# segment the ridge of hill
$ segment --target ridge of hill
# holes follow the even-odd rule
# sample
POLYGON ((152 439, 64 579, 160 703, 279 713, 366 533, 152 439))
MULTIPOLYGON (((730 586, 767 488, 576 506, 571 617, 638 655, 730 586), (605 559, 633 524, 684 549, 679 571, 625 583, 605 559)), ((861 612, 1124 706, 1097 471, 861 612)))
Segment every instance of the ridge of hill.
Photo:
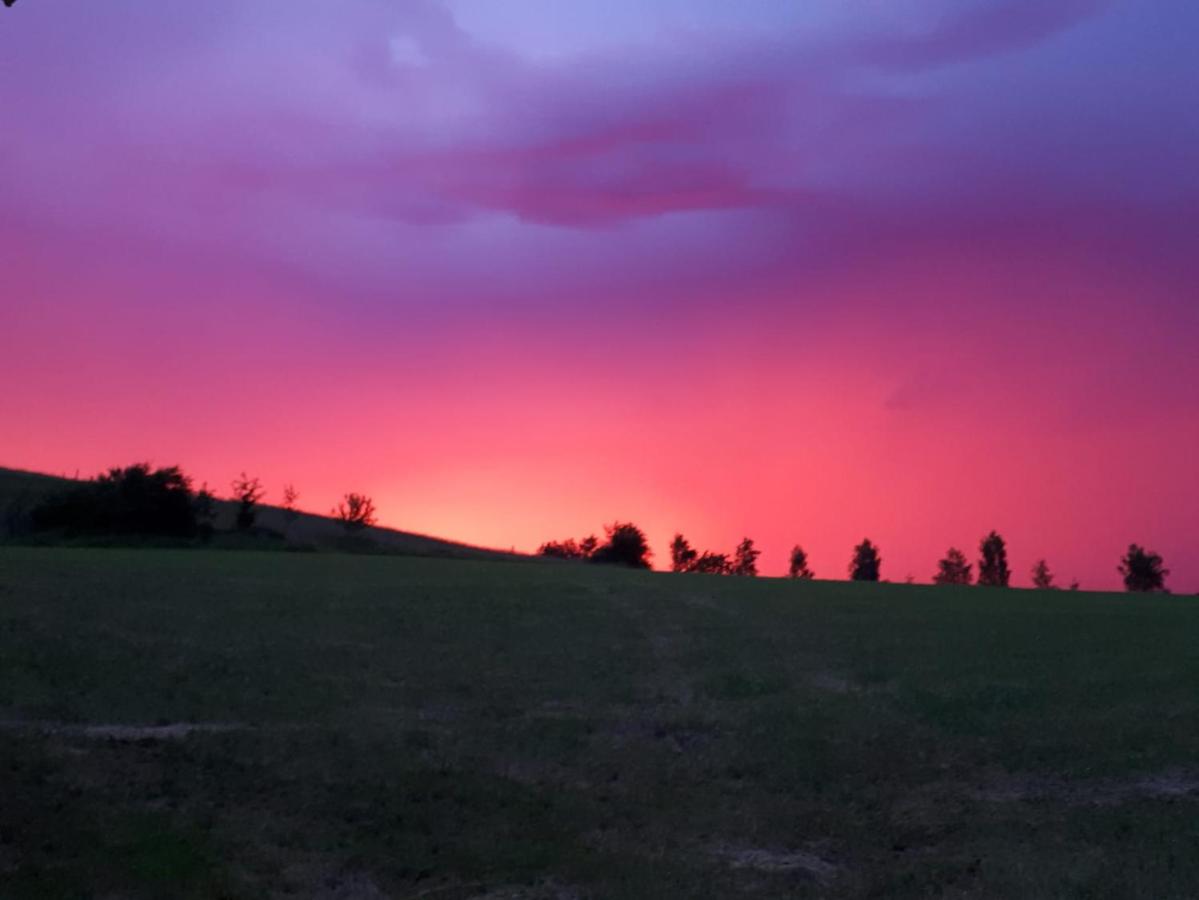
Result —
MULTIPOLYGON (((456 541, 373 525, 354 536, 354 541, 378 551, 403 555, 472 559, 531 559, 525 554, 479 547, 456 541)), ((291 522, 281 507, 264 504, 258 508, 256 531, 285 535, 287 542, 296 546, 318 549, 345 549, 346 536, 341 523, 333 517, 299 511, 291 522)), ((74 478, 0 467, 0 539, 8 535, 10 526, 6 513, 14 504, 30 506, 46 495, 65 488, 79 480, 74 478)), ((232 531, 238 502, 217 498, 215 526, 218 531, 232 531)))

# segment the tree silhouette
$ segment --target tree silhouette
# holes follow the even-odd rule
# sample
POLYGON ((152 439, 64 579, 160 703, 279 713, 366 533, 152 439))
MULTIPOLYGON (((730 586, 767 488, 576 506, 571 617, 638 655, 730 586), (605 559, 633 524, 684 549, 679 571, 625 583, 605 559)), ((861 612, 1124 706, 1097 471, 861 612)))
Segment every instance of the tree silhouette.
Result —
POLYGON ((676 573, 691 572, 698 557, 697 553, 681 533, 676 533, 670 545, 671 559, 671 571, 676 573))
POLYGON ((792 550, 790 556, 790 562, 788 572, 788 577, 805 580, 812 580, 815 576, 808 564, 808 555, 800 545, 796 545, 792 550))
POLYGON ((731 575, 750 577, 756 577, 758 573, 756 561, 761 553, 754 546, 752 539, 745 537, 736 548, 730 571, 731 575))
POLYGON ((592 559, 598 547, 598 539, 592 535, 578 542, 573 539, 547 542, 541 545, 538 551, 539 555, 561 559, 582 560, 592 559))
POLYGON ((583 555, 578 545, 573 538, 562 541, 552 541, 543 543, 539 549, 538 553, 543 556, 562 559, 582 559, 583 555))
POLYGON ((858 581, 875 582, 879 581, 881 568, 881 559, 877 547, 868 539, 864 539, 862 543, 856 546, 849 568, 851 580, 858 581))
POLYGON ((605 527, 607 541, 597 549, 590 559, 598 563, 622 565, 634 568, 646 569, 650 567, 649 558, 651 554, 645 534, 638 527, 631 523, 621 523, 617 522, 605 527))
POLYGON ((980 542, 981 557, 978 572, 978 584, 983 586, 1004 587, 1009 586, 1011 573, 1007 561, 1006 545, 1004 539, 994 530, 980 542))
POLYGON ((1034 566, 1032 570, 1032 578, 1034 586, 1038 589, 1045 590, 1056 589, 1054 582, 1054 577, 1045 559, 1040 559, 1034 566))
POLYGON ((253 526, 257 515, 257 507, 265 492, 258 478, 248 478, 244 470, 231 484, 234 499, 240 502, 236 518, 236 527, 240 530, 247 530, 253 526))
POLYGON ((374 525, 376 521, 375 508, 372 500, 368 496, 351 492, 344 495, 343 500, 333 512, 334 517, 340 521, 347 532, 355 532, 374 525))
POLYGON ((216 515, 215 497, 209 489, 207 483, 204 483, 196 494, 193 503, 193 508, 198 531, 203 539, 207 540, 213 534, 216 515))
POLYGON ((1165 579, 1169 574, 1169 570, 1163 567, 1163 558, 1158 554, 1150 552, 1136 544, 1131 544, 1118 569, 1123 577, 1126 590, 1130 592, 1156 592, 1165 590, 1165 579))
POLYGON ((67 534, 99 534, 193 536, 196 531, 196 512, 190 479, 177 467, 154 469, 146 462, 122 468, 113 468, 90 481, 74 484, 63 491, 45 498, 30 511, 30 527, 35 531, 62 531, 67 534))
POLYGON ((968 562, 964 554, 959 549, 951 547, 938 565, 938 571, 933 578, 933 583, 939 585, 969 585, 972 580, 972 566, 968 562))
POLYGON ((695 561, 691 571, 702 574, 724 575, 730 573, 731 565, 727 555, 705 551, 695 561))
POLYGON ((296 507, 299 495, 294 486, 289 483, 283 488, 283 501, 282 506, 286 527, 290 527, 298 517, 299 513, 296 507))

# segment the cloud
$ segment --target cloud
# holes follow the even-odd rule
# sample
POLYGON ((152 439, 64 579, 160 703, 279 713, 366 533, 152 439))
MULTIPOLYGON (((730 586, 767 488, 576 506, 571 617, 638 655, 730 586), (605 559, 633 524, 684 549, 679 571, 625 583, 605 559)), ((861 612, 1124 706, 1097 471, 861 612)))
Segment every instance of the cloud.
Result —
POLYGON ((864 43, 861 48, 866 58, 877 64, 899 68, 923 68, 961 62, 1024 48, 1043 41, 1103 12, 1110 4, 1110 0, 982 0, 978 2, 956 4, 931 27, 911 34, 893 34, 878 36, 864 43))
MULTIPOLYGON (((974 87, 974 75, 928 83, 878 73, 919 71, 1027 48, 1109 8, 1097 0, 900 3, 876 24, 809 28, 782 33, 672 32, 632 46, 544 61, 524 59, 515 47, 484 44, 438 3, 234 3, 146 5, 120 0, 104 10, 73 0, 52 17, 43 8, 0 36, 0 49, 18 74, 0 84, 0 101, 20 124, 4 147, 0 188, 8 214, 153 244, 163 243, 299 266, 367 288, 413 277, 466 290, 474 267, 539 284, 545 279, 495 258, 501 249, 478 236, 504 232, 503 254, 532 264, 549 244, 561 250, 561 272, 587 273, 591 286, 620 279, 709 280, 718 265, 731 275, 758 277, 768 266, 783 280, 953 244, 962 234, 988 234, 1026 245, 1052 236, 1091 243, 1105 208, 1139 219, 1165 252, 1177 244, 1173 213, 1153 207, 1193 176, 1181 160, 1147 166, 1139 148, 1154 138, 1136 117, 1154 116, 1153 128, 1187 128, 1184 116, 1168 126, 1137 97, 1106 97, 1098 86, 1064 110, 1058 97, 1038 95, 1036 77, 1006 70, 999 89, 974 87), (1122 141, 1095 144, 1118 120, 1122 141)), ((1108 66, 1098 54, 1069 60, 1076 69, 1108 66)))

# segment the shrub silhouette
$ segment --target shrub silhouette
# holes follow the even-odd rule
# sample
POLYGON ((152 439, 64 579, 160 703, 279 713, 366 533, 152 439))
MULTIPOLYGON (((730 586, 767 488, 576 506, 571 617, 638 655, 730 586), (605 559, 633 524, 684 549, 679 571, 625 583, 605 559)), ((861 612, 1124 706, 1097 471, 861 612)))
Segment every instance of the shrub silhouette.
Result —
POLYGON ((671 556, 671 571, 677 573, 692 572, 699 555, 697 551, 693 548, 681 533, 677 533, 674 537, 670 546, 671 556))
POLYGON ((129 535, 191 537, 197 532, 197 520, 190 480, 177 466, 154 469, 146 462, 122 468, 113 468, 92 480, 69 488, 45 499, 30 512, 30 524, 34 531, 61 531, 69 535, 129 535))
POLYGON ((852 581, 862 581, 875 582, 879 581, 881 568, 881 559, 877 547, 867 538, 854 549, 854 554, 849 567, 850 576, 852 581))
POLYGON ((595 554, 598 547, 598 540, 593 534, 577 542, 573 538, 562 541, 551 541, 544 543, 539 547, 538 554, 543 556, 560 559, 583 560, 590 560, 595 554))
POLYGON ((788 573, 788 577, 805 580, 812 580, 815 576, 808 564, 808 555, 800 545, 796 545, 791 552, 788 573))
POLYGON ((730 573, 731 565, 726 554, 721 554, 705 551, 696 560, 691 568, 692 572, 703 574, 725 575, 730 573))
POLYGON ((347 493, 337 508, 333 510, 333 516, 339 520, 347 533, 358 532, 376 523, 375 509, 372 499, 365 495, 354 493, 347 493))
POLYGON ((251 478, 247 477, 246 473, 242 472, 231 484, 234 499, 239 503, 236 518, 236 526, 238 530, 247 530, 253 527, 256 519, 258 505, 265 495, 265 491, 257 477, 251 478))
POLYGON ((580 559, 584 558, 581 548, 572 538, 564 541, 551 541, 542 544, 538 551, 539 555, 553 558, 566 559, 580 559))
POLYGON ((972 580, 972 568, 962 551, 951 547, 938 565, 938 571, 933 578, 933 583, 939 585, 969 585, 972 580))
POLYGON ((651 555, 647 540, 643 532, 635 524, 617 522, 605 527, 607 541, 597 548, 590 558, 593 562, 607 564, 622 565, 634 568, 646 569, 650 567, 649 559, 651 555))
POLYGON ((745 537, 737 547, 730 569, 730 574, 737 576, 756 577, 758 573, 756 561, 760 553, 754 546, 752 539, 745 537))
POLYGON ((1049 568, 1046 559, 1041 559, 1034 566, 1032 570, 1032 579, 1034 587, 1038 589, 1045 590, 1056 589, 1054 582, 1054 577, 1049 568))
POLYGON ((978 584, 983 586, 1008 587, 1010 582, 1010 571, 1007 561, 1006 545, 1004 539, 995 531, 993 531, 980 542, 981 559, 979 563, 978 578, 978 584))
POLYGON ((1126 590, 1130 592, 1157 592, 1165 590, 1165 579, 1169 574, 1169 570, 1163 567, 1163 558, 1158 554, 1150 552, 1136 544, 1130 544, 1128 551, 1122 559, 1118 569, 1123 577, 1126 590))

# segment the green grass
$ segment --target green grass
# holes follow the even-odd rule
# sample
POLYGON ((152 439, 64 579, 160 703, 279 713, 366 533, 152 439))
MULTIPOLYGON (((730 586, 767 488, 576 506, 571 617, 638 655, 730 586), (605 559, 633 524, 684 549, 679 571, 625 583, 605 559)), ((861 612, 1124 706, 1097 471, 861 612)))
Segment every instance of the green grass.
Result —
POLYGON ((1191 898, 1199 892, 1199 604, 1183 598, 791 582, 640 573, 583 566, 317 554, 8 547, 0 556, 0 898, 281 897, 846 897, 1191 898), (87 726, 153 726, 173 723, 211 725, 188 733, 89 731, 87 726))

